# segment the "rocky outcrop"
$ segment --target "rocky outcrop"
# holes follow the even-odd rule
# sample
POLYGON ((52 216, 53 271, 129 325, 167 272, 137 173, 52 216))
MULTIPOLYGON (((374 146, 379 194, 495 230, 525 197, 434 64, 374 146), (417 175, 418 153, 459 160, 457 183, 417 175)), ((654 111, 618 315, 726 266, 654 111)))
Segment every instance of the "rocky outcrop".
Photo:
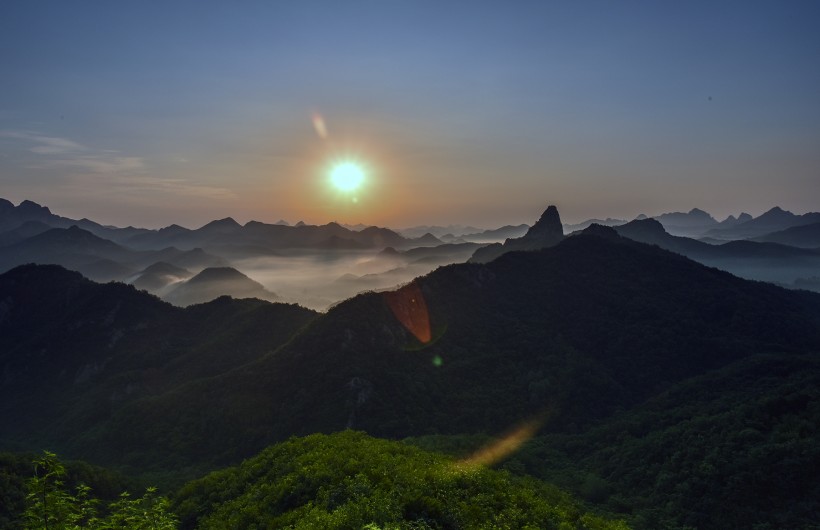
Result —
POLYGON ((563 228, 558 211, 554 205, 550 205, 543 213, 537 222, 529 228, 525 235, 519 238, 509 238, 502 244, 498 243, 477 249, 469 261, 475 263, 487 263, 510 251, 531 250, 537 250, 553 246, 560 242, 564 238, 563 228))

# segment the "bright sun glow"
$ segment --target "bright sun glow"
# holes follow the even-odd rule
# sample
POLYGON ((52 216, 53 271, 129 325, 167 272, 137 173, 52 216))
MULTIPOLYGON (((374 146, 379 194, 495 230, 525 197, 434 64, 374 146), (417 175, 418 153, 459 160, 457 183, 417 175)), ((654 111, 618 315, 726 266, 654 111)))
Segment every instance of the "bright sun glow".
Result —
POLYGON ((365 177, 364 172, 360 166, 352 162, 347 161, 335 165, 331 171, 330 177, 333 185, 340 191, 349 192, 356 190, 363 182, 365 177))

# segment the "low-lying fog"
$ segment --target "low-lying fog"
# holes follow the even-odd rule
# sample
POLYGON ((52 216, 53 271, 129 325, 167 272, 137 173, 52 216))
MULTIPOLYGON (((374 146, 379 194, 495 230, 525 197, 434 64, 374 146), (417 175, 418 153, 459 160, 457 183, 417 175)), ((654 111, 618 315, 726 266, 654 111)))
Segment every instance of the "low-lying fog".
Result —
POLYGON ((373 252, 335 252, 331 254, 323 252, 301 253, 295 256, 280 256, 239 259, 232 260, 232 266, 281 297, 282 302, 293 302, 315 310, 323 311, 334 304, 364 291, 388 289, 405 283, 418 276, 428 273, 444 263, 440 261, 409 262, 398 257, 381 256, 373 252))

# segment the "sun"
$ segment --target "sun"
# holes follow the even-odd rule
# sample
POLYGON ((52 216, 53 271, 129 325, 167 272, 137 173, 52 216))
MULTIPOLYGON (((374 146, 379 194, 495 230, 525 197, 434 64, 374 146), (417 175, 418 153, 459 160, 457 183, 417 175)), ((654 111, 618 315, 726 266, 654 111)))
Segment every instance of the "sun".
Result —
POLYGON ((363 184, 365 177, 364 171, 361 166, 353 162, 346 161, 337 164, 331 169, 330 178, 332 185, 339 190, 343 192, 351 192, 356 190, 363 184))

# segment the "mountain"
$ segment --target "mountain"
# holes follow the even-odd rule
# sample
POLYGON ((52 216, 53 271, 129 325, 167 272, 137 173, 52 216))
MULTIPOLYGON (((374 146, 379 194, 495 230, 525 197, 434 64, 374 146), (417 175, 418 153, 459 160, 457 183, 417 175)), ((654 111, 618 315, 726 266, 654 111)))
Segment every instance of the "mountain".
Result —
POLYGON ((805 248, 820 249, 820 222, 790 227, 784 230, 774 232, 753 238, 752 241, 761 242, 769 242, 805 248))
MULTIPOLYGON (((338 304, 322 316, 294 306, 225 298, 181 310, 123 284, 97 285, 58 267, 24 266, 0 275, 0 447, 49 446, 68 455, 179 480, 221 465, 233 464, 294 435, 355 429, 394 438, 528 431, 533 446, 523 445, 508 469, 564 478, 588 499, 616 512, 628 512, 642 528, 723 528, 735 521, 755 520, 797 528, 817 510, 814 450, 818 446, 816 399, 820 345, 820 295, 744 280, 662 249, 620 237, 614 228, 595 226, 539 251, 509 252, 490 262, 444 266, 392 292, 364 294, 338 304), (754 502, 772 486, 771 503, 754 502)), ((279 471, 262 466, 243 468, 249 473, 279 471)), ((549 228, 558 213, 543 216, 549 228)), ((533 237, 552 233, 542 228, 533 237)))
POLYGON ((166 300, 176 305, 185 306, 207 302, 222 296, 231 296, 235 298, 257 298, 263 300, 273 301, 279 298, 276 294, 266 290, 261 284, 251 279, 234 268, 228 267, 214 267, 205 269, 187 281, 181 282, 164 296, 166 300))
POLYGON ((676 252, 690 257, 711 252, 714 246, 689 238, 668 233, 662 223, 654 218, 646 218, 641 220, 634 220, 622 225, 614 227, 615 231, 620 235, 639 242, 656 245, 662 248, 676 252))
POLYGON ((212 221, 200 227, 197 231, 203 234, 211 236, 216 235, 234 234, 243 227, 231 217, 226 218, 212 221))
POLYGON ((483 232, 485 230, 471 226, 457 225, 451 225, 446 226, 428 225, 423 225, 407 228, 397 229, 396 232, 409 239, 420 237, 427 233, 432 233, 435 237, 442 238, 446 235, 457 237, 467 234, 474 234, 483 232))
POLYGON ((795 215, 776 206, 757 217, 727 228, 713 228, 703 235, 720 239, 744 239, 760 237, 770 233, 784 230, 791 227, 798 226, 820 222, 820 213, 812 212, 801 215, 795 215))
POLYGON ((563 239, 563 229, 556 206, 549 206, 534 225, 529 228, 523 237, 507 239, 503 244, 497 243, 478 249, 468 261, 476 263, 486 263, 507 252, 521 250, 535 250, 555 245, 563 239))
POLYGON ((577 231, 583 230, 593 224, 604 226, 618 226, 627 223, 626 220, 610 218, 606 218, 605 220, 597 219, 589 219, 580 223, 574 224, 564 224, 563 227, 565 233, 571 233, 577 231))
POLYGON ((181 281, 189 279, 194 274, 186 269, 161 261, 155 263, 143 270, 139 272, 137 276, 128 282, 138 289, 144 290, 155 293, 181 281))
POLYGON ((2 206, 0 209, 0 230, 5 231, 14 229, 26 222, 31 221, 36 221, 51 226, 57 222, 63 222, 63 219, 51 213, 49 209, 34 202, 28 200, 24 200, 16 207, 9 201, 2 199, 2 206))
POLYGON ((820 267, 820 251, 794 247, 773 243, 746 241, 731 241, 720 244, 710 244, 700 241, 667 233, 659 222, 653 219, 635 220, 614 228, 621 235, 640 242, 657 245, 665 249, 680 253, 699 262, 725 270, 746 278, 786 284, 790 284, 797 278, 809 276, 820 267))
POLYGON ((160 248, 170 246, 169 242, 182 237, 183 235, 191 232, 191 230, 175 224, 168 226, 155 231, 150 231, 129 237, 125 242, 127 246, 137 249, 145 249, 160 248))
POLYGON ((677 212, 667 213, 653 217, 662 224, 667 231, 673 234, 689 236, 696 235, 700 235, 719 224, 711 215, 704 211, 697 208, 694 208, 687 213, 677 212))
POLYGON ((227 262, 222 258, 209 254, 198 248, 186 251, 171 247, 155 250, 136 251, 96 235, 75 225, 68 228, 50 228, 42 232, 37 233, 44 225, 34 221, 29 221, 12 232, 23 236, 27 227, 36 234, 2 248, 0 255, 0 272, 26 263, 57 264, 79 272, 96 281, 124 280, 133 275, 146 266, 161 261, 180 267, 199 269, 211 266, 224 266, 227 262))
POLYGON ((223 258, 209 253, 200 248, 194 248, 190 250, 183 251, 173 247, 168 247, 160 250, 152 251, 144 251, 139 254, 139 258, 134 263, 143 267, 148 264, 152 264, 159 261, 163 261, 175 266, 186 269, 201 269, 211 267, 223 267, 228 265, 228 262, 223 258))
POLYGON ((131 251, 111 241, 103 239, 74 225, 69 228, 53 228, 3 248, 0 257, 0 271, 4 271, 20 264, 29 263, 50 263, 59 264, 83 272, 96 279, 109 281, 113 270, 115 275, 119 273, 128 274, 133 270, 123 264, 134 257, 131 251), (101 262, 107 266, 100 267, 101 262))
MULTIPOLYGON (((480 232, 463 234, 457 237, 468 242, 496 242, 505 240, 509 238, 518 238, 524 236, 530 227, 524 223, 519 225, 506 225, 496 229, 485 230, 480 232)), ((456 239, 454 237, 449 239, 456 239)))
MULTIPOLYGON (((0 388, 0 443, 4 448, 19 447, 20 439, 33 435, 47 441, 45 446, 61 451, 70 436, 80 445, 90 429, 96 429, 128 402, 175 390, 186 382, 216 375, 261 356, 287 340, 317 315, 311 311, 294 305, 274 304, 257 300, 233 300, 227 297, 185 309, 177 308, 131 286, 118 283, 97 284, 61 267, 50 265, 25 265, 0 275, 0 373, 4 373, 0 388)), ((25 447, 44 447, 39 442, 25 447)))
MULTIPOLYGON (((820 487, 815 478, 820 470, 820 408, 810 405, 817 400, 820 386, 820 361, 816 353, 808 355, 770 354, 756 355, 675 385, 637 407, 623 412, 586 431, 536 435, 499 467, 513 473, 526 473, 567 489, 604 511, 626 513, 631 528, 656 529, 794 528, 807 529, 815 527, 820 487)), ((483 436, 439 436, 413 438, 407 441, 424 448, 464 458, 488 443, 483 436)))
POLYGON ((749 221, 753 219, 751 215, 747 213, 743 212, 737 218, 732 215, 730 215, 725 219, 719 223, 718 222, 718 227, 723 228, 731 227, 749 221))
POLYGON ((0 233, 18 228, 26 223, 33 222, 44 224, 52 228, 68 228, 74 225, 91 232, 99 237, 119 242, 135 235, 147 230, 132 227, 120 228, 101 225, 87 219, 75 220, 53 214, 49 208, 40 205, 32 201, 25 200, 15 207, 11 202, 4 199, 0 199, 3 205, 0 209, 0 233))
POLYGON ((679 212, 665 213, 654 217, 662 224, 683 227, 697 227, 705 225, 713 225, 718 223, 711 215, 704 211, 694 207, 693 209, 686 213, 679 212))
POLYGON ((351 230, 333 222, 321 226, 307 225, 303 223, 292 226, 251 221, 242 226, 230 217, 211 222, 195 230, 171 227, 138 235, 128 240, 128 245, 141 249, 153 249, 171 246, 182 249, 201 248, 220 256, 240 259, 250 257, 275 255, 294 249, 333 250, 381 248, 388 246, 403 248, 414 246, 413 242, 386 228, 368 227, 357 231, 351 230))
POLYGON ((443 242, 430 233, 427 233, 422 236, 418 238, 412 239, 410 245, 413 247, 434 247, 443 244, 443 242))
POLYGON ((111 463, 118 458, 111 448, 144 456, 139 465, 153 467, 157 452, 184 465, 205 457, 221 462, 235 461, 287 436, 352 428, 390 437, 437 433, 497 432, 527 418, 542 417, 547 432, 570 432, 585 428, 640 403, 680 382, 762 352, 793 354, 820 350, 820 296, 749 282, 669 252, 625 239, 610 230, 602 235, 580 234, 544 250, 509 253, 490 263, 445 266, 395 292, 363 294, 335 306, 273 354, 206 381, 193 382, 175 392, 149 400, 133 401, 71 449, 111 463))
POLYGON ((466 261, 480 248, 487 245, 479 243, 459 243, 457 244, 442 244, 431 247, 417 247, 395 254, 410 263, 416 263, 425 262, 443 264, 457 263, 466 261))
POLYGON ((13 229, 0 233, 0 248, 17 243, 21 241, 42 233, 52 228, 52 227, 40 221, 29 220, 13 229))
POLYGON ((554 487, 462 462, 401 443, 376 439, 360 433, 348 431, 331 435, 314 435, 272 446, 240 466, 224 470, 188 484, 175 497, 175 505, 181 516, 182 528, 279 528, 304 527, 330 529, 392 528, 545 528, 547 521, 556 528, 593 528, 601 530, 625 530, 623 523, 586 513, 581 505, 554 487))

